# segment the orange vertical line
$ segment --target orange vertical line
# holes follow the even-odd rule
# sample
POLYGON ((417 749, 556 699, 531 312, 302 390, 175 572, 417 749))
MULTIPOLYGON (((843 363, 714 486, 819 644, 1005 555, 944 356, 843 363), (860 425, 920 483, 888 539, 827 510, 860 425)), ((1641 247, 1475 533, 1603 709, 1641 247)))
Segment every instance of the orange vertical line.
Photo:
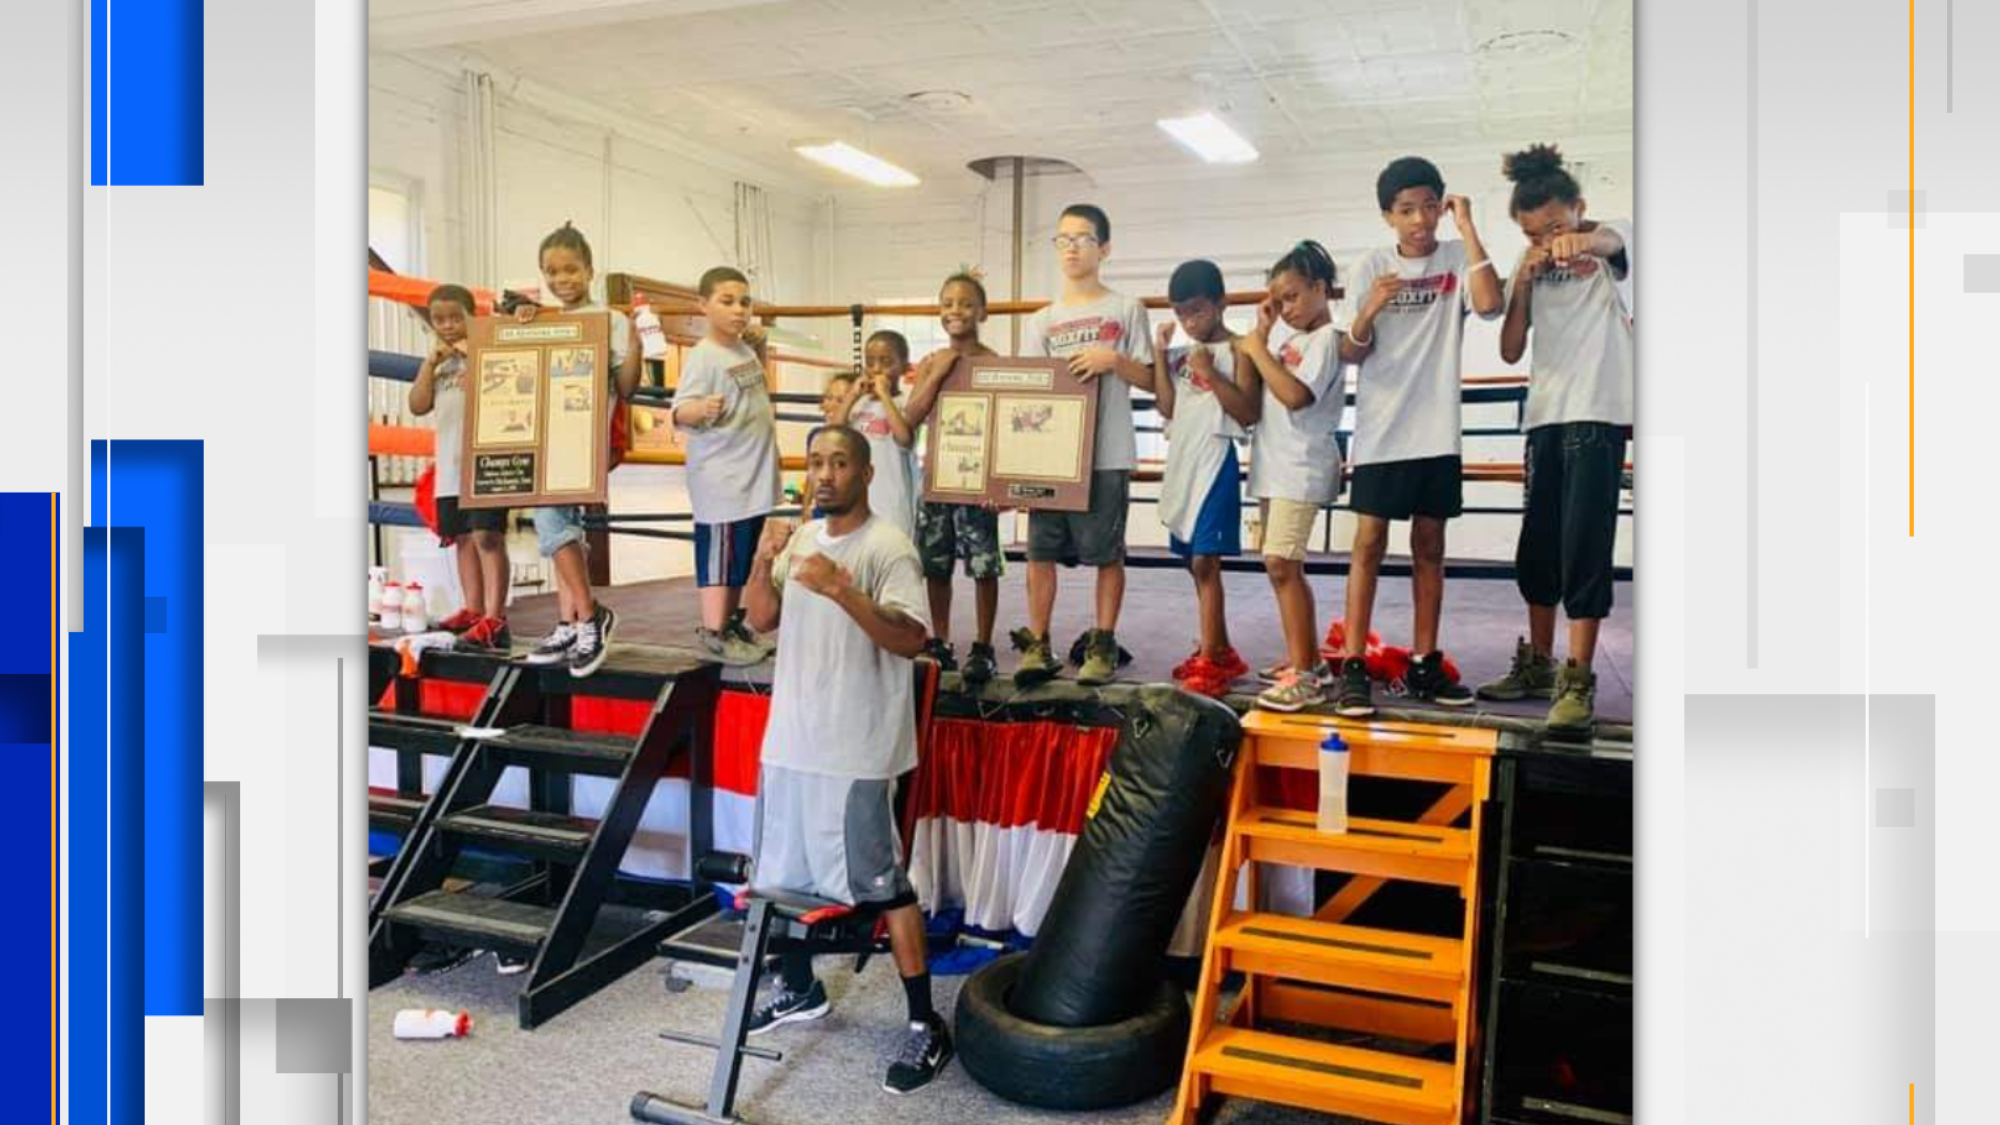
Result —
POLYGON ((1908 537, 1914 537, 1915 517, 1914 471, 1915 407, 1915 210, 1915 47, 1916 3, 1911 0, 1909 11, 1909 190, 1908 305, 1909 309, 1908 440, 1908 537))
POLYGON ((1915 1100, 1914 1083, 1909 1083, 1909 1121, 1910 1125, 1915 1125, 1915 1100))

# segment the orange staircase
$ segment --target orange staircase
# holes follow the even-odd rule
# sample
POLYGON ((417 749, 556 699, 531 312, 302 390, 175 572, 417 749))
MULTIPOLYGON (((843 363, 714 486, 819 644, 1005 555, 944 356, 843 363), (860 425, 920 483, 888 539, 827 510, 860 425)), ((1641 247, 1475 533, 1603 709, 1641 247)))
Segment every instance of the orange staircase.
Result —
POLYGON ((1245 717, 1199 985, 1187 1061, 1168 1125, 1191 1125, 1217 1096, 1244 1097, 1399 1125, 1458 1125, 1465 1120, 1474 1017, 1472 1007, 1481 817, 1497 735, 1492 730, 1253 712, 1245 717), (1260 776, 1273 769, 1317 772, 1320 741, 1336 728, 1350 747, 1350 775, 1436 783, 1440 796, 1411 821, 1351 817, 1346 834, 1320 833, 1313 813, 1265 803, 1260 776), (1454 888, 1462 905, 1462 929, 1454 938, 1349 925, 1346 920, 1387 881, 1405 880, 1454 888), (1257 862, 1300 866, 1355 876, 1310 919, 1257 912, 1257 862), (1271 1031, 1272 1023, 1319 1026, 1430 1047, 1453 1046, 1452 1062, 1271 1031), (1245 975, 1236 1006, 1217 1022, 1223 982, 1231 972, 1245 975), (1235 909, 1239 885, 1246 887, 1250 912, 1235 909))

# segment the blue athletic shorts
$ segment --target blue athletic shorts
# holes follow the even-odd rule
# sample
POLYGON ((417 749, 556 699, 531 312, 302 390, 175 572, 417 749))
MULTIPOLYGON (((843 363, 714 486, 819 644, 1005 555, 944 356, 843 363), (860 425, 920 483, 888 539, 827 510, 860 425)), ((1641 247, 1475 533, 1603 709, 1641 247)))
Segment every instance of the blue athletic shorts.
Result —
POLYGON ((1192 541, 1183 541, 1169 534, 1170 551, 1185 560, 1195 556, 1236 556, 1241 554, 1241 484, 1239 463, 1235 447, 1231 442, 1224 463, 1198 511, 1192 541))
POLYGON ((717 586, 740 588, 747 584, 755 552, 767 517, 760 515, 729 523, 695 525, 695 555, 697 586, 703 588, 717 586))

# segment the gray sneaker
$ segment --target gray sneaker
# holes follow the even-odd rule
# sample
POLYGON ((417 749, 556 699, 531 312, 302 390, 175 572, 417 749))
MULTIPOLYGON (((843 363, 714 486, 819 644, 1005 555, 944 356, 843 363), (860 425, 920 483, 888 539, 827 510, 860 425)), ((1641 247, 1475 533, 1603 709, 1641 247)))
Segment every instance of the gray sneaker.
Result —
POLYGON ((1554 698, 1557 676, 1554 660, 1548 655, 1536 652, 1525 638, 1518 638, 1510 670, 1504 675, 1477 688, 1478 698, 1496 701, 1515 701, 1527 698, 1554 698))
POLYGON ((1054 657, 1046 635, 1037 636, 1025 628, 1015 630, 1012 635, 1013 645, 1023 653, 1014 673, 1015 682, 1018 687, 1027 688, 1039 685, 1055 678, 1061 669, 1054 657))
POLYGON ((1317 668, 1305 673, 1289 670, 1281 675, 1279 681, 1259 694, 1255 700, 1259 708, 1289 713, 1322 705, 1328 701, 1322 679, 1330 677, 1330 670, 1323 664, 1317 668))
POLYGON ((721 632, 697 627, 696 634, 698 643, 703 652, 712 659, 726 666, 737 667, 752 666, 761 663, 771 655, 770 650, 731 631, 726 627, 721 632))

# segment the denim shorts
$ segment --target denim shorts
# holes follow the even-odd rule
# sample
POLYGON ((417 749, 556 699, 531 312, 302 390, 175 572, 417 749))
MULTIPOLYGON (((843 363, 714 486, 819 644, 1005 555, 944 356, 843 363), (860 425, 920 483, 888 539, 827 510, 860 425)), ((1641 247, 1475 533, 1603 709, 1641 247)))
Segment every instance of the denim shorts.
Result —
POLYGON ((574 543, 582 546, 585 540, 582 508, 578 506, 551 507, 534 509, 533 520, 541 556, 551 559, 561 547, 574 543))

